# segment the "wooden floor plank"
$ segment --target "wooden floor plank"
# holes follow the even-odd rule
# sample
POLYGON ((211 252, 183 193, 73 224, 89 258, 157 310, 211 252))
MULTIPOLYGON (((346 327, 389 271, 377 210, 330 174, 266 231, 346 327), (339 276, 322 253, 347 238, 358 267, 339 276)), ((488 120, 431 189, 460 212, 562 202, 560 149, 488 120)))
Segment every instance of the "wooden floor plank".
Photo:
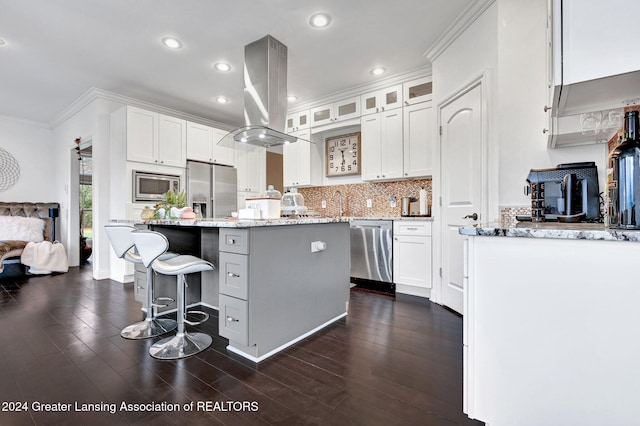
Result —
POLYGON ((194 357, 176 361, 160 361, 149 357, 148 352, 155 339, 139 341, 122 339, 119 334, 122 328, 143 318, 139 303, 134 301, 132 285, 107 280, 93 281, 89 267, 73 268, 66 274, 0 280, 0 401, 83 403, 155 403, 178 404, 179 410, 150 410, 107 412, 0 412, 0 425, 96 424, 179 425, 183 424, 230 425, 480 425, 462 414, 462 321, 460 317, 425 299, 403 295, 393 297, 352 290, 347 317, 258 364, 253 363, 227 350, 228 341, 218 335, 217 311, 203 307, 212 317, 196 329, 213 337, 212 347, 194 357), (186 410, 184 405, 194 407, 193 411, 186 410))

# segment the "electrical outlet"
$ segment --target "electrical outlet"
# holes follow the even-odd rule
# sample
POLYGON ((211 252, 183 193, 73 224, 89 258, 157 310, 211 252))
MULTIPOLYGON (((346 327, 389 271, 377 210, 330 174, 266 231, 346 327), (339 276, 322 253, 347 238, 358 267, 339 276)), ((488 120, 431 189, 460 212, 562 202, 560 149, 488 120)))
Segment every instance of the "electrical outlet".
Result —
POLYGON ((397 207, 397 202, 394 198, 394 200, 390 201, 390 207, 393 208, 397 207))
POLYGON ((367 198, 366 203, 367 208, 372 208, 372 199, 368 199, 367 198))
POLYGON ((326 209, 326 200, 322 200, 321 203, 321 207, 324 209, 326 209))

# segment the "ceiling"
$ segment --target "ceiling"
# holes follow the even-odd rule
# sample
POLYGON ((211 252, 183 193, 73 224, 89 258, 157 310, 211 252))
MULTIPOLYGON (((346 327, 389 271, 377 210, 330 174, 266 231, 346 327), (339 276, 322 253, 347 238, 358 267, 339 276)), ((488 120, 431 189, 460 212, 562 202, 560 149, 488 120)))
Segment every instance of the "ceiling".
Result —
POLYGON ((0 0, 0 37, 5 43, 0 46, 0 115, 51 124, 61 112, 92 87, 131 97, 201 117, 234 125, 242 124, 243 98, 243 81, 242 74, 244 46, 269 34, 288 46, 288 92, 305 102, 378 80, 369 71, 375 66, 387 67, 385 77, 428 66, 424 53, 444 30, 471 4, 472 0, 404 0, 400 2, 385 0, 185 0, 181 1, 161 0, 0 0), (329 12, 333 18, 330 27, 315 30, 308 23, 310 15, 318 11, 329 12), (161 44, 161 39, 169 34, 182 40, 183 48, 172 51, 161 44), (233 69, 226 73, 215 71, 211 66, 220 60, 229 63, 233 69), (231 101, 223 106, 213 100, 221 94, 231 101))

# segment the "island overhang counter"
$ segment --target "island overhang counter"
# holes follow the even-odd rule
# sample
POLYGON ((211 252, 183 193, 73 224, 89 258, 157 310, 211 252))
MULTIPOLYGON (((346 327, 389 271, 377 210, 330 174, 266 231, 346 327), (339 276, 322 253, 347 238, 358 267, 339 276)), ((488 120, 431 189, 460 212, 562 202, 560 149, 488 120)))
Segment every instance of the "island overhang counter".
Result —
POLYGON ((465 235, 463 338, 464 370, 464 413, 495 426, 517 424, 633 424, 637 422, 637 408, 640 404, 638 358, 640 354, 640 340, 637 335, 640 324, 640 312, 637 308, 640 292, 640 231, 609 229, 600 224, 559 224, 544 223, 515 226, 490 225, 460 228, 460 234, 465 235))
POLYGON ((193 254, 212 262, 217 270, 203 273, 187 282, 193 283, 188 299, 191 304, 201 304, 217 309, 219 334, 229 340, 229 350, 253 361, 258 362, 347 315, 350 283, 349 220, 340 218, 301 218, 299 219, 243 220, 216 219, 193 221, 175 220, 147 220, 141 225, 164 234, 170 242, 170 250, 184 254, 193 254))

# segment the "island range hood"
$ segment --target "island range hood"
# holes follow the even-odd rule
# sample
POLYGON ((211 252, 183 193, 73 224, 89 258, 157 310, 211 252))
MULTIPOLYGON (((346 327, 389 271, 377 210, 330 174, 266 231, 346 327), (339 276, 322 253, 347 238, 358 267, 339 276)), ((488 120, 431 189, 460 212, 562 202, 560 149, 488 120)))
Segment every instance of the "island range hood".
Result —
POLYGON ((231 132, 220 140, 219 145, 236 148, 255 147, 267 148, 305 140, 284 133, 287 113, 287 47, 272 36, 268 35, 244 47, 245 49, 244 80, 244 112, 245 126, 231 132))

